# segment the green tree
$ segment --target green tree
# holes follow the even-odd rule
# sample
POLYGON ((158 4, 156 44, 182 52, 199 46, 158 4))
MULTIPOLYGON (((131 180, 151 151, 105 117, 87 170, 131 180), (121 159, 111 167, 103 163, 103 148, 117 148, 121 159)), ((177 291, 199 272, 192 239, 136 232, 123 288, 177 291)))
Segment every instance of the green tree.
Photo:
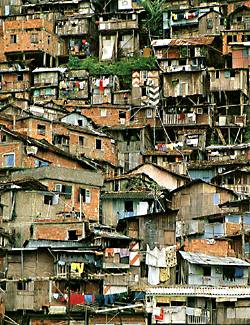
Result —
POLYGON ((146 19, 145 26, 150 38, 153 37, 161 37, 162 35, 162 6, 165 2, 165 0, 141 0, 141 2, 146 12, 146 19))

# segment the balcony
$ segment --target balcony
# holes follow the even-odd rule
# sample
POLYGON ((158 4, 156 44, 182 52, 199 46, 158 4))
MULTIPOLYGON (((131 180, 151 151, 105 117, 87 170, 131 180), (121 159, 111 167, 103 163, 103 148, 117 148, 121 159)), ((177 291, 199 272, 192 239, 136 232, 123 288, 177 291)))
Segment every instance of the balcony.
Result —
POLYGON ((101 31, 114 31, 119 30, 134 29, 138 29, 138 21, 136 20, 127 20, 129 21, 123 20, 111 20, 107 21, 100 21, 99 23, 98 30, 101 31))
POLYGON ((23 81, 19 82, 2 82, 0 88, 0 93, 8 92, 12 92, 27 91, 30 87, 30 82, 28 81, 23 81))
POLYGON ((63 22, 65 21, 58 22, 58 24, 56 28, 57 34, 59 36, 79 35, 89 34, 89 23, 87 19, 74 19, 76 20, 69 21, 63 22))
POLYGON ((167 125, 211 125, 211 118, 209 114, 202 114, 188 113, 186 114, 165 114, 163 120, 164 124, 167 125))
POLYGON ((215 123, 217 127, 218 126, 222 127, 225 126, 230 126, 245 127, 246 125, 247 120, 246 118, 246 114, 242 114, 244 115, 223 115, 219 116, 219 120, 215 123))

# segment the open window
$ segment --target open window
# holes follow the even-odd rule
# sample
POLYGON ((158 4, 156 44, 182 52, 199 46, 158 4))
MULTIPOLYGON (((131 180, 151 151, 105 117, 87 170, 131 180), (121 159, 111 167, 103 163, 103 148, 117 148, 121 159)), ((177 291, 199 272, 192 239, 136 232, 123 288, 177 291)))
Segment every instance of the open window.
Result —
POLYGON ((87 189, 80 188, 79 191, 79 196, 78 198, 79 202, 81 197, 82 202, 86 203, 90 203, 91 201, 91 194, 89 190, 87 189))

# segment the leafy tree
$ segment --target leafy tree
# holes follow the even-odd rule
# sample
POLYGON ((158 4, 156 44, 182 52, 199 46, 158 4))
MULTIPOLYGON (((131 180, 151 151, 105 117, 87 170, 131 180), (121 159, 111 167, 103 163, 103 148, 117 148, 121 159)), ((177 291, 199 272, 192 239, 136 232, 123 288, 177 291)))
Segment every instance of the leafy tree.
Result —
POLYGON ((153 37, 160 37, 162 36, 161 31, 162 33, 162 6, 165 2, 165 0, 141 0, 141 2, 146 12, 146 19, 145 26, 150 38, 153 37))

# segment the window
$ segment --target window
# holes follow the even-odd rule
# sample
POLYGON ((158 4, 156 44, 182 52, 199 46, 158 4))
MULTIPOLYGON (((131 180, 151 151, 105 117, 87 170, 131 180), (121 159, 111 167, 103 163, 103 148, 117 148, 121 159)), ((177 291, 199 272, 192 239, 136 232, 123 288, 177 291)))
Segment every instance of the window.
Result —
POLYGON ((248 48, 242 50, 242 54, 243 58, 248 58, 248 48))
POLYGON ((218 70, 216 70, 216 79, 219 79, 220 77, 220 71, 218 70))
POLYGON ((78 122, 78 126, 83 126, 83 120, 79 119, 78 122))
POLYGON ((211 267, 203 267, 203 276, 211 276, 211 267))
POLYGON ((146 112, 146 117, 148 118, 152 118, 153 117, 153 113, 152 109, 147 109, 146 112))
POLYGON ((52 195, 44 195, 44 204, 48 205, 52 205, 53 197, 52 195))
POLYGON ((68 240, 78 240, 77 231, 75 230, 68 230, 68 240))
POLYGON ((233 267, 223 267, 223 280, 231 281, 235 281, 235 268, 233 267))
POLYGON ((17 81, 23 81, 23 74, 17 74, 17 81))
POLYGON ((15 154, 13 153, 9 153, 11 154, 5 154, 4 157, 4 167, 14 167, 15 165, 15 154))
POLYGON ((101 140, 100 139, 96 139, 96 149, 102 149, 101 140))
POLYGON ((124 206, 126 212, 133 212, 133 201, 125 201, 124 206))
POLYGON ((103 109, 103 107, 100 111, 100 116, 102 117, 106 117, 107 115, 107 109, 103 109))
POLYGON ((10 35, 10 43, 13 44, 17 43, 17 35, 13 34, 14 35, 10 35))
POLYGON ((26 281, 18 281, 17 284, 17 290, 28 290, 28 282, 26 281))
POLYGON ((207 29, 212 29, 213 27, 213 20, 211 19, 207 19, 207 29))
POLYGON ((241 16, 239 16, 236 18, 237 22, 242 22, 243 21, 243 17, 241 16))
POLYGON ((80 146, 84 146, 85 142, 85 138, 83 136, 79 136, 79 144, 80 146))
POLYGON ((237 35, 233 35, 233 42, 237 42, 237 35))
POLYGON ((33 44, 37 44, 38 42, 38 34, 34 33, 32 35, 31 33, 30 42, 33 44))
POLYGON ((220 18, 220 25, 223 26, 224 24, 224 18, 220 18))
POLYGON ((36 159, 35 162, 35 167, 40 167, 49 166, 49 163, 46 161, 41 161, 43 160, 36 159))
POLYGON ((46 126, 44 125, 42 125, 38 124, 37 127, 37 134, 41 135, 45 135, 46 126))
POLYGON ((79 191, 79 196, 78 198, 79 202, 81 197, 82 201, 82 202, 86 203, 90 203, 91 201, 91 194, 89 190, 87 189, 80 188, 79 191))
POLYGON ((59 184, 55 184, 55 192, 59 192, 60 194, 65 196, 65 199, 70 199, 72 194, 72 187, 71 185, 59 184))
POLYGON ((227 43, 232 42, 232 35, 228 35, 227 38, 227 43))
POLYGON ((45 91, 45 96, 51 96, 52 94, 52 89, 50 88, 46 88, 45 91))

